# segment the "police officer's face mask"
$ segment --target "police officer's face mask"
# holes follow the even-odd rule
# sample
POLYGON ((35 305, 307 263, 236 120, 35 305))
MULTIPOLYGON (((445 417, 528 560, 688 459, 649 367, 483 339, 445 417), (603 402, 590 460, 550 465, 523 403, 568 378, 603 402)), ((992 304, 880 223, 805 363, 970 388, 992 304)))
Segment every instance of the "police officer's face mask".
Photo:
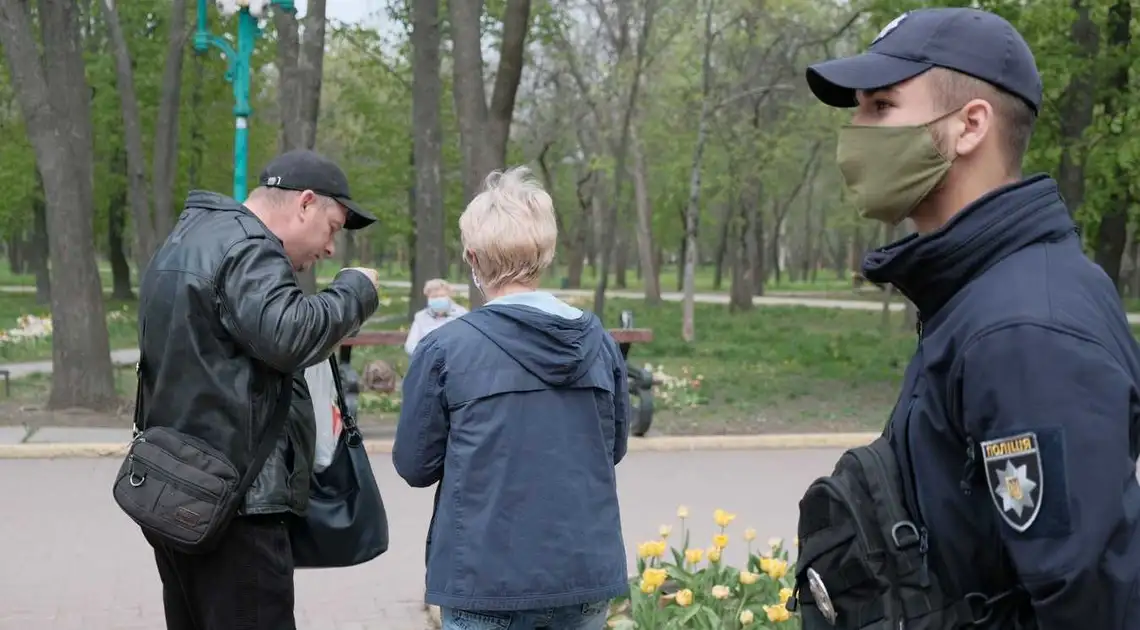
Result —
POLYGON ((907 126, 846 125, 840 130, 837 149, 837 162, 848 188, 855 194, 861 216, 894 225, 907 218, 919 203, 929 195, 944 178, 952 165, 952 159, 943 155, 936 143, 930 127, 958 111, 954 110, 927 123, 907 126))

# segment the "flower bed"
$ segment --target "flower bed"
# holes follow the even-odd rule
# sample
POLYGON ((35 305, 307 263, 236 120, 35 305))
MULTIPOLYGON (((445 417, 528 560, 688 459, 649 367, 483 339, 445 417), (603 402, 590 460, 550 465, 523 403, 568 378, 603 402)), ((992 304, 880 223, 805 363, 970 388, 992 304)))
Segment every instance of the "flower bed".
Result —
POLYGON ((799 630, 800 620, 786 609, 786 604, 792 593, 794 569, 780 539, 770 539, 766 547, 754 550, 756 531, 750 528, 742 531, 742 539, 748 546, 748 557, 745 568, 736 568, 721 561, 723 551, 730 543, 729 528, 736 516, 718 508, 712 516, 720 531, 712 537, 711 546, 692 545, 686 523, 689 516, 688 509, 683 506, 678 509, 680 547, 671 547, 672 526, 662 525, 657 539, 638 545, 638 575, 631 579, 630 596, 615 600, 608 626, 620 630, 653 630, 673 628, 735 629, 742 628, 773 628, 799 630))

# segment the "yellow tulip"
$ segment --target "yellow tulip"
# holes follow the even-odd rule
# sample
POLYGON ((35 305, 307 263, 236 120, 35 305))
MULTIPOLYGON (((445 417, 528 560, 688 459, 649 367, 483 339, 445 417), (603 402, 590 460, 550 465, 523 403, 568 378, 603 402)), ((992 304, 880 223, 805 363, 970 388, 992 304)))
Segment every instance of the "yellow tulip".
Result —
POLYGON ((689 511, 687 507, 682 505, 677 508, 677 516, 682 519, 686 519, 689 515, 689 511))
POLYGON ((771 559, 769 566, 765 571, 769 577, 774 580, 778 580, 785 576, 787 572, 788 566, 787 561, 776 559, 771 559))
POLYGON ((757 534, 756 530, 753 528, 747 528, 744 532, 744 540, 750 542, 756 538, 757 534))
POLYGON ((687 549, 684 554, 686 562, 693 565, 698 564, 701 560, 703 552, 702 549, 696 548, 694 549, 687 549))
POLYGON ((764 611, 768 616, 768 620, 774 623, 778 623, 791 619, 791 613, 788 612, 788 608, 780 605, 781 604, 772 604, 774 605, 764 607, 764 611))
POLYGON ((675 600, 677 604, 683 607, 686 607, 692 604, 693 598, 693 592, 689 589, 682 589, 676 593, 675 600))
POLYGON ((713 545, 718 548, 722 549, 726 547, 728 543, 728 536, 724 534, 717 534, 713 536, 713 545))
POLYGON ((764 556, 759 558, 759 567, 762 572, 767 573, 768 572, 772 562, 772 558, 764 556))
POLYGON ((667 549, 667 543, 663 540, 645 542, 638 545, 638 554, 640 558, 645 559, 653 557, 658 558, 663 557, 667 549))
POLYGON ((710 562, 715 563, 721 561, 721 549, 714 546, 709 548, 706 552, 707 557, 710 562))
POLYGON ((659 534, 662 539, 667 539, 671 532, 671 526, 667 525, 661 525, 659 529, 659 534))
POLYGON ((793 593, 792 588, 785 587, 780 589, 779 594, 779 598, 780 604, 784 605, 789 600, 793 593))
POLYGON ((794 541, 793 542, 794 546, 798 548, 800 543, 798 536, 796 537, 794 537, 794 541))
POLYGON ((726 527, 736 518, 736 514, 729 513, 721 509, 716 509, 714 512, 714 520, 717 525, 722 528, 726 527))
POLYGON ((758 574, 747 571, 741 571, 739 575, 739 579, 740 583, 747 585, 753 584, 757 582, 759 578, 758 574))
POLYGON ((642 590, 647 593, 657 589, 664 583, 667 577, 667 570, 658 568, 647 568, 643 571, 642 578, 642 590))
POLYGON ((717 599, 725 599, 729 596, 731 592, 728 586, 722 585, 716 585, 712 587, 711 592, 712 596, 717 599))
POLYGON ((741 612, 739 618, 740 623, 744 626, 751 625, 754 621, 754 613, 750 610, 746 609, 741 612))
POLYGON ((790 615, 785 606, 777 604, 773 605, 767 605, 763 607, 767 615, 769 621, 777 623, 786 621, 790 619, 790 615))
POLYGON ((777 549, 781 547, 783 543, 782 539, 778 537, 773 537, 768 540, 768 544, 773 550, 777 549))

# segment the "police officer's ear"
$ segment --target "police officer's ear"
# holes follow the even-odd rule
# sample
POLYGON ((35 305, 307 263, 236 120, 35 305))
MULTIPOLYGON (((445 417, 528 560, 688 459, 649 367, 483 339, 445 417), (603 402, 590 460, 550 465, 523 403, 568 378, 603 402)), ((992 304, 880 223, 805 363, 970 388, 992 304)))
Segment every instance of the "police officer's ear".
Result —
POLYGON ((949 134, 954 156, 960 156, 969 155, 978 150, 988 136, 994 133, 993 125, 994 117, 993 107, 988 101, 981 99, 972 99, 963 106, 958 115, 951 117, 949 134))

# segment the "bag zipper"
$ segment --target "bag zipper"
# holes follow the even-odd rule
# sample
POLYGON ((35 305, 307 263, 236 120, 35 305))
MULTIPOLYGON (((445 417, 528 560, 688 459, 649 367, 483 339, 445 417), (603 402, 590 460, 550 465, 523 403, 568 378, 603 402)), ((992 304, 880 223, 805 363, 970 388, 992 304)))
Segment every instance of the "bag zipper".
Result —
POLYGON ((176 479, 171 475, 167 473, 151 461, 134 453, 129 456, 132 470, 135 463, 141 464, 146 471, 144 477, 154 474, 167 483, 176 485, 179 489, 184 491, 198 499, 204 501, 219 501, 222 497, 192 482, 181 479, 176 479))

